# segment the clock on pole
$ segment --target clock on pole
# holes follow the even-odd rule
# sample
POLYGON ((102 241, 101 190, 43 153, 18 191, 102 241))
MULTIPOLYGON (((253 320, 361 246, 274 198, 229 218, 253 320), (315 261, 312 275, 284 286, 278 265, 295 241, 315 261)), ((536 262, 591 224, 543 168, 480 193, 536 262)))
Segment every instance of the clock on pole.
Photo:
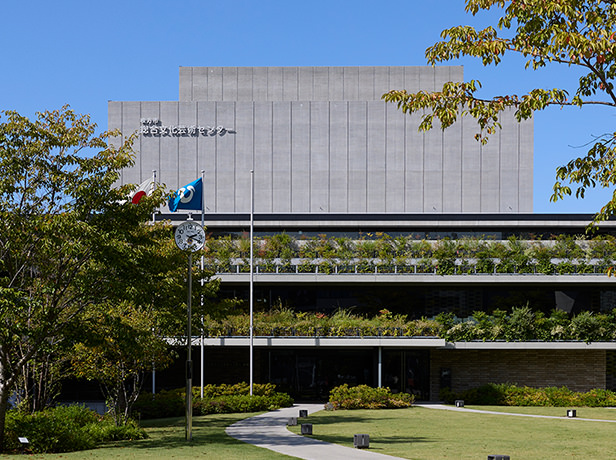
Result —
POLYGON ((196 222, 192 221, 186 221, 178 226, 175 231, 175 241, 178 248, 183 251, 195 252, 199 250, 204 246, 205 240, 205 232, 202 226, 196 222))
POLYGON ((184 222, 177 227, 175 231, 175 243, 179 249, 188 253, 188 272, 187 323, 187 350, 186 373, 186 440, 191 441, 192 437, 192 355, 191 353, 192 345, 191 316, 192 298, 192 253, 198 251, 204 246, 205 240, 205 231, 201 225, 193 221, 189 220, 184 222))

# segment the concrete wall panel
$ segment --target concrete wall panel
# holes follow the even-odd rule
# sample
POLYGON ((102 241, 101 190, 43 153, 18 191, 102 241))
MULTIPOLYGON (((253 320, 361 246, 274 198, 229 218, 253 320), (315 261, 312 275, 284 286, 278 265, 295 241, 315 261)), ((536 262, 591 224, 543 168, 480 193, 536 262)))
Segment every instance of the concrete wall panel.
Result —
POLYGON ((417 130, 420 122, 420 116, 416 114, 405 116, 405 191, 405 212, 416 213, 423 212, 424 202, 424 180, 423 176, 424 166, 424 149, 425 135, 417 130))
MULTIPOLYGON (((193 71, 202 72, 206 69, 203 67, 179 67, 179 101, 193 101, 193 91, 198 87, 203 87, 203 78, 196 84, 193 83, 193 71)), ((202 97, 205 95, 201 94, 199 95, 202 97)))
MULTIPOLYGON (((200 173, 197 154, 196 156, 198 137, 186 134, 177 138, 177 144, 179 164, 178 162, 179 175, 181 179, 187 179, 180 186, 192 181, 200 177, 200 173)), ((189 102, 179 102, 177 105, 178 114, 176 123, 180 126, 196 126, 197 122, 197 109, 196 104, 189 102)))
POLYGON ((313 78, 314 84, 314 88, 313 101, 328 101, 329 91, 329 67, 313 67, 314 74, 313 78))
POLYGON ((254 136, 255 121, 254 103, 235 105, 235 125, 237 132, 234 134, 227 134, 235 139, 235 179, 234 177, 235 208, 236 212, 246 213, 250 211, 250 187, 249 180, 245 179, 249 176, 249 171, 254 168, 253 162, 255 141, 254 136))
MULTIPOLYGON (((254 138, 255 196, 255 212, 265 213, 269 213, 273 212, 273 177, 274 171, 272 158, 273 150, 273 115, 271 102, 255 102, 254 107, 253 133, 254 138)), ((238 123, 238 132, 241 126, 238 123)))
POLYGON ((273 207, 271 212, 278 213, 287 213, 292 212, 291 203, 291 132, 290 128, 291 124, 291 108, 289 103, 285 102, 273 102, 273 122, 272 126, 273 136, 273 162, 272 167, 273 171, 272 184, 273 207))
POLYGON ((462 177, 461 173, 462 169, 462 128, 460 124, 455 124, 443 132, 443 203, 442 208, 444 212, 455 213, 462 211, 462 177))
POLYGON ((518 126, 513 118, 513 114, 510 111, 503 114, 501 123, 505 126, 511 126, 515 129, 500 130, 500 207, 502 212, 519 212, 519 173, 520 169, 519 134, 518 126))
POLYGON ((329 209, 329 202, 330 192, 329 188, 330 178, 330 150, 329 107, 330 103, 325 101, 311 102, 310 136, 310 190, 308 194, 307 200, 310 206, 310 212, 317 213, 327 212, 329 209))
MULTIPOLYGON (((216 194, 218 179, 217 181, 216 158, 217 158, 215 138, 208 136, 198 136, 197 141, 198 171, 205 170, 204 194, 205 196, 205 212, 216 212, 217 206, 217 198, 216 194)), ((197 106, 197 126, 215 126, 216 120, 216 103, 212 102, 200 102, 196 104, 197 106)), ((177 188, 187 182, 180 184, 178 181, 173 188, 177 188)))
POLYGON ((283 88, 282 100, 289 101, 294 101, 298 100, 298 94, 299 90, 298 83, 298 67, 282 67, 283 81, 283 88))
MULTIPOLYGON (((250 67, 237 67, 237 100, 249 102, 254 100, 253 91, 253 75, 254 69, 250 67)), ((225 100, 229 100, 227 97, 225 100)))
MULTIPOLYGON (((138 137, 134 144, 134 148, 137 153, 136 159, 139 163, 140 171, 140 176, 133 181, 138 184, 152 176, 152 170, 148 171, 148 167, 157 171, 157 180, 164 184, 170 171, 174 171, 175 161, 167 163, 169 159, 167 152, 163 155, 160 149, 160 138, 153 136, 142 136, 138 137), (141 155, 140 152, 147 152, 149 155, 141 155)), ((161 120, 160 106, 159 102, 140 103, 139 120, 143 118, 161 120)), ((137 109, 135 108, 127 113, 129 125, 125 132, 130 133, 132 127, 138 126, 139 123, 134 120, 133 116, 128 115, 132 111, 137 109)))
POLYGON ((328 101, 339 101, 344 100, 344 68, 340 67, 335 67, 333 68, 329 68, 329 86, 328 101))
POLYGON ((268 74, 267 83, 267 100, 275 101, 279 101, 283 100, 283 69, 280 67, 271 67, 267 69, 268 74))
POLYGON ((358 100, 359 88, 359 71, 358 67, 344 67, 343 70, 343 100, 347 101, 352 100, 358 100))
POLYGON ((474 138, 475 134, 479 132, 478 126, 473 118, 469 117, 464 117, 457 122, 461 125, 462 135, 461 148, 462 146, 462 212, 481 212, 481 156, 482 150, 480 142, 474 138))
POLYGON ((254 67, 253 70, 253 75, 252 79, 253 87, 253 101, 268 101, 268 68, 264 67, 254 67))
POLYGON ((401 213, 405 212, 405 172, 406 168, 405 161, 405 115, 398 110, 394 105, 390 104, 386 106, 386 145, 385 149, 386 153, 385 196, 385 212, 392 212, 401 213))
POLYGON ((348 102, 330 102, 329 130, 330 132, 329 141, 330 160, 329 163, 329 205, 327 211, 337 213, 344 213, 348 212, 349 189, 348 178, 348 157, 349 153, 348 146, 348 102))
POLYGON ((367 116, 367 102, 351 101, 348 103, 349 110, 348 114, 349 118, 348 134, 349 144, 349 177, 348 181, 349 195, 348 212, 355 213, 363 213, 367 212, 367 130, 368 123, 367 116))
POLYGON ((424 140, 424 212, 443 212, 443 134, 441 130, 437 128, 425 133, 424 140))
POLYGON ((385 119, 386 106, 382 103, 374 101, 367 103, 367 167, 370 172, 367 178, 367 212, 385 212, 386 153, 385 150, 386 146, 385 119))
POLYGON ((300 67, 298 70, 298 100, 303 101, 310 101, 314 100, 314 75, 315 73, 313 67, 300 67))
POLYGON ((291 102, 291 115, 292 123, 291 134, 292 138, 291 149, 291 206, 292 212, 302 213, 306 213, 310 211, 308 197, 310 189, 310 104, 306 102, 291 102))
MULTIPOLYGON (((216 190, 218 213, 222 210, 230 210, 227 212, 237 212, 235 205, 235 187, 236 171, 235 144, 236 134, 219 135, 212 136, 212 140, 216 143, 216 150, 217 154, 216 163, 216 190)), ((216 126, 235 126, 235 108, 236 104, 232 102, 218 102, 216 105, 216 126)))
POLYGON ((443 133, 436 127, 428 133, 417 133, 420 115, 406 115, 381 100, 381 95, 391 89, 406 89, 411 91, 440 89, 444 82, 463 78, 462 66, 438 67, 180 67, 180 102, 109 102, 109 128, 121 128, 124 136, 144 128, 141 118, 156 120, 162 126, 222 127, 236 131, 225 135, 181 134, 140 135, 135 145, 138 154, 135 166, 122 172, 121 183, 141 183, 156 169, 160 180, 174 189, 199 176, 201 169, 206 171, 206 205, 209 212, 232 213, 249 211, 248 172, 254 163, 257 212, 407 213, 420 212, 532 212, 533 128, 532 119, 519 125, 508 113, 503 120, 503 131, 493 135, 487 145, 482 146, 473 138, 478 129, 471 118, 461 120, 443 133))
POLYGON ((486 144, 482 145, 481 168, 481 212, 488 212, 492 209, 500 209, 500 185, 499 181, 500 175, 500 131, 497 131, 489 140, 486 144))
POLYGON ((207 83, 207 101, 223 101, 223 68, 215 67, 208 68, 207 83))

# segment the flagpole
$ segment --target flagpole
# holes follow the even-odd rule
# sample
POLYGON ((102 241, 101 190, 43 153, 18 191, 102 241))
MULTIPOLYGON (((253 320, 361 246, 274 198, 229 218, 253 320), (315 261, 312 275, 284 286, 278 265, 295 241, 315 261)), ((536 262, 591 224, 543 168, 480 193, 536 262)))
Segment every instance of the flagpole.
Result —
MULTIPOLYGON (((201 316, 201 340, 200 373, 201 381, 200 396, 203 400, 204 390, 204 333, 203 314, 201 316)), ((201 170, 202 184, 202 205, 201 220, 201 224, 205 229, 205 170, 201 170)), ((203 274, 204 268, 204 255, 202 252, 200 267, 203 274)), ((203 312, 203 293, 201 296, 201 311, 203 312)), ((204 284, 204 280, 202 275, 200 282, 202 288, 204 284)))
POLYGON ((250 293, 250 303, 249 307, 250 323, 249 327, 250 341, 250 363, 249 367, 250 377, 250 395, 253 396, 253 314, 254 292, 254 268, 253 247, 254 207, 254 170, 250 170, 250 188, 251 186, 250 195, 250 285, 249 289, 250 293))
MULTIPOLYGON (((152 185, 150 188, 150 193, 156 186, 156 180, 157 170, 152 170, 152 185)), ((153 212, 152 215, 152 223, 156 222, 155 221, 155 212, 153 212)))

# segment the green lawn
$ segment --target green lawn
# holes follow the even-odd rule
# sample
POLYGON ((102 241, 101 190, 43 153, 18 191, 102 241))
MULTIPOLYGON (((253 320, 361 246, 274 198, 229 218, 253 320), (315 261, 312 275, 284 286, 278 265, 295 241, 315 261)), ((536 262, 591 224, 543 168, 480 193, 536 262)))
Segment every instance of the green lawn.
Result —
MULTIPOLYGON (((470 408, 511 412, 563 416, 562 419, 544 419, 458 412, 421 408, 376 411, 362 410, 328 412, 322 411, 312 415, 304 423, 312 423, 314 438, 353 447, 353 434, 365 433, 370 435, 370 451, 411 459, 485 459, 490 454, 505 454, 514 459, 614 458, 614 435, 616 431, 616 423, 591 422, 566 418, 566 408, 526 408, 471 406, 470 408)), ((616 410, 610 409, 576 408, 578 417, 616 420, 616 410)), ((293 427, 293 431, 299 432, 299 427, 293 427)))
MULTIPOLYGON (((370 450, 409 459, 485 459, 490 454, 508 454, 513 459, 542 459, 613 458, 616 423, 588 422, 578 418, 616 420, 616 410, 599 408, 576 408, 578 420, 565 418, 567 408, 471 406, 467 408, 495 411, 559 416, 561 419, 543 419, 447 411, 416 407, 409 409, 387 410, 321 411, 300 422, 313 424, 314 436, 323 440, 352 447, 354 433, 366 433, 370 435, 370 450)), ((251 459, 259 460, 290 458, 271 451, 248 445, 227 436, 224 431, 225 427, 252 414, 227 414, 194 417, 194 440, 188 444, 184 439, 184 418, 164 419, 143 422, 150 436, 147 440, 114 443, 95 450, 61 454, 31 455, 31 459, 120 459, 149 460, 209 458, 230 460, 251 459)), ((301 430, 298 426, 290 428, 297 433, 301 430)))
MULTIPOLYGON (((192 460, 199 458, 218 460, 222 459, 227 460, 278 460, 293 458, 240 442, 226 435, 225 427, 237 421, 256 414, 225 414, 195 417, 193 421, 193 441, 189 443, 185 441, 185 425, 184 418, 170 418, 142 422, 150 437, 144 440, 128 442, 118 442, 98 449, 69 453, 32 455, 27 458, 48 460, 55 459, 68 459, 72 460, 81 459, 101 460, 106 459, 155 460, 173 459, 178 460, 192 460)), ((3 456, 12 459, 20 458, 13 456, 3 456)))

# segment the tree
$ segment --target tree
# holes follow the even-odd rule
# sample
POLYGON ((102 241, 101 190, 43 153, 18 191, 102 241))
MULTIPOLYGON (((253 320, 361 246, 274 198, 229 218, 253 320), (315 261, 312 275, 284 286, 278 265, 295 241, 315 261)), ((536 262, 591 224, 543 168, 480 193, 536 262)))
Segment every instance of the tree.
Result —
POLYGON ((155 311, 142 308, 128 301, 117 304, 100 305, 100 309, 91 311, 86 321, 91 326, 84 339, 75 344, 72 357, 76 377, 99 381, 103 390, 111 413, 117 425, 124 425, 128 419, 132 405, 138 397, 143 380, 143 373, 154 366, 161 368, 172 360, 164 337, 152 332, 156 326, 155 311))
MULTIPOLYGON (((526 67, 534 69, 556 64, 579 68, 584 72, 573 92, 563 88, 544 89, 536 88, 523 95, 510 95, 483 98, 476 95, 481 87, 480 81, 456 82, 445 83, 440 91, 408 93, 404 90, 394 90, 383 95, 383 99, 396 104, 406 113, 423 112, 419 130, 432 129, 435 118, 443 129, 449 127, 461 116, 467 115, 476 119, 480 131, 476 138, 485 143, 499 126, 499 114, 512 108, 518 121, 529 119, 534 112, 552 106, 584 106, 594 104, 616 107, 616 95, 613 82, 616 75, 616 2, 610 0, 466 0, 466 11, 474 15, 482 10, 501 9, 502 13, 496 28, 490 26, 478 31, 470 26, 459 26, 444 30, 440 35, 444 39, 426 50, 427 61, 432 65, 464 56, 480 57, 484 66, 499 64, 506 54, 517 53, 527 58, 526 67)), ((572 194, 571 185, 575 188, 576 197, 583 198, 586 190, 595 186, 612 187, 616 184, 616 133, 597 138, 585 155, 557 168, 552 202, 572 194)), ((595 216, 594 225, 616 213, 616 189, 611 199, 595 216)))
MULTIPOLYGON (((100 264, 101 272, 97 279, 105 279, 107 294, 104 301, 88 310, 82 317, 82 334, 74 343, 71 355, 72 368, 77 377, 98 381, 106 398, 107 404, 117 424, 125 424, 142 387, 144 373, 155 368, 161 370, 172 360, 174 352, 170 348, 166 338, 183 335, 186 325, 185 307, 186 293, 186 253, 178 250, 172 237, 172 228, 169 224, 141 225, 130 233, 130 241, 117 240, 112 251, 107 251, 108 260, 100 264)), ((210 273, 202 272, 192 267, 196 279, 206 279, 205 284, 194 283, 193 293, 195 298, 202 297, 208 311, 212 311, 212 300, 218 292, 219 280, 209 281, 210 273)), ((203 314, 199 302, 194 302, 196 315, 203 314)))
MULTIPOLYGON (((133 163, 132 138, 116 148, 106 142, 111 133, 95 134, 95 126, 86 115, 77 115, 66 106, 60 110, 38 113, 34 122, 12 111, 0 112, 0 246, 0 449, 3 443, 5 415, 9 398, 25 368, 50 355, 71 348, 96 321, 110 323, 101 305, 117 307, 130 298, 132 308, 153 308, 157 298, 176 291, 179 295, 184 276, 182 272, 161 263, 140 264, 145 253, 151 259, 157 241, 172 239, 169 226, 151 226, 147 224, 153 210, 163 201, 165 192, 159 189, 136 205, 125 202, 132 186, 115 187, 121 170, 133 163), (161 284, 152 294, 152 282, 161 284)), ((163 306, 176 300, 179 305, 178 296, 169 296, 163 306)), ((165 323, 172 324, 169 312, 165 323)))

